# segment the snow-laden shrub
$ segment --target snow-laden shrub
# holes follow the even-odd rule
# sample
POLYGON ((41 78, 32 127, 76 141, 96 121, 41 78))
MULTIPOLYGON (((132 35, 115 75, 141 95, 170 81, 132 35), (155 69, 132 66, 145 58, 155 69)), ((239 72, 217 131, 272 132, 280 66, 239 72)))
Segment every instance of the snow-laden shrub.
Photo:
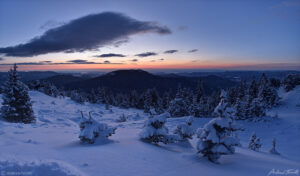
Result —
POLYGON ((93 144, 98 137, 107 138, 113 134, 115 133, 116 128, 114 127, 110 127, 106 124, 104 123, 100 123, 93 119, 92 120, 91 115, 89 119, 85 119, 83 116, 80 122, 80 129, 81 131, 79 137, 82 142, 86 142, 92 144, 93 144))
POLYGON ((238 140, 232 135, 232 132, 235 131, 239 130, 239 128, 233 124, 233 120, 227 117, 222 117, 224 118, 219 117, 212 120, 206 124, 203 128, 203 129, 198 131, 200 140, 198 141, 197 146, 198 153, 202 153, 203 156, 208 158, 211 161, 217 163, 219 158, 223 155, 234 154, 235 150, 234 146, 238 146, 239 144, 238 140))
POLYGON ((164 114, 156 115, 151 115, 148 120, 146 120, 144 127, 140 134, 141 139, 148 142, 158 144, 156 143, 162 142, 166 144, 172 142, 177 139, 177 137, 173 135, 168 135, 168 129, 165 125, 166 121, 166 117, 167 118, 170 116, 169 113, 162 113, 164 114))
POLYGON ((272 143, 272 148, 268 151, 272 154, 280 155, 280 154, 276 149, 276 138, 273 138, 272 143))
POLYGON ((126 122, 127 121, 127 117, 123 114, 121 115, 120 115, 118 119, 117 118, 116 122, 126 122))
POLYGON ((193 134, 194 136, 194 131, 192 127, 193 117, 188 117, 185 123, 180 123, 182 124, 177 125, 177 127, 174 132, 174 134, 176 134, 180 136, 181 140, 190 139, 192 139, 193 134))
POLYGON ((250 139, 249 143, 248 148, 254 151, 259 151, 259 149, 260 149, 262 145, 260 141, 260 138, 257 137, 255 133, 253 133, 250 139))

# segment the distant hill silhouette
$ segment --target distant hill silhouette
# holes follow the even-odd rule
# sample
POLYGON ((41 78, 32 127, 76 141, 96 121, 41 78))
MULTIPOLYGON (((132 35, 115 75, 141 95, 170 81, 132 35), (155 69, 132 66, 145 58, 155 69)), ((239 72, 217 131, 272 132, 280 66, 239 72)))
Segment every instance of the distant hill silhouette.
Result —
MULTIPOLYGON (((44 79, 44 81, 52 82, 54 84, 60 87, 64 87, 66 89, 80 89, 86 91, 100 87, 106 88, 111 91, 116 92, 127 92, 133 90, 140 92, 144 91, 149 88, 156 88, 160 92, 171 90, 175 91, 179 85, 182 87, 186 87, 194 89, 197 85, 200 77, 187 77, 181 76, 174 74, 161 76, 152 74, 142 70, 117 70, 98 77, 88 79, 86 78, 77 77, 70 75, 58 75, 44 79)), ((201 77, 206 93, 210 93, 215 90, 231 87, 235 85, 236 83, 227 79, 212 75, 201 77)))
MULTIPOLYGON (((52 71, 32 71, 24 72, 20 71, 22 72, 18 72, 19 78, 20 76, 21 81, 26 82, 34 80, 38 80, 47 78, 52 77, 60 74, 52 71)), ((0 84, 2 84, 6 81, 8 76, 8 72, 0 72, 0 84)))

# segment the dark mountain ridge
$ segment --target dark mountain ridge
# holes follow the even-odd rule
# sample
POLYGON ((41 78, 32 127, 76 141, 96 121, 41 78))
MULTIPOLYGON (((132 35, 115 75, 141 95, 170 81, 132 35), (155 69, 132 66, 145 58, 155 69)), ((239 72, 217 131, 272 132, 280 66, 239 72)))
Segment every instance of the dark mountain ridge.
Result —
POLYGON ((169 76, 167 75, 161 76, 152 74, 148 72, 141 70, 117 70, 97 77, 88 79, 88 78, 75 77, 71 75, 59 75, 52 77, 47 78, 42 80, 45 81, 50 82, 57 86, 63 87, 67 90, 77 89, 83 90, 88 92, 92 90, 97 88, 102 87, 114 92, 126 92, 134 90, 141 92, 145 91, 146 89, 153 88, 160 92, 164 92, 169 90, 176 91, 179 86, 194 89, 196 88, 200 79, 203 81, 203 85, 206 93, 210 93, 221 88, 225 89, 232 86, 236 85, 236 83, 227 79, 212 75, 200 77, 187 77, 173 74, 169 76))

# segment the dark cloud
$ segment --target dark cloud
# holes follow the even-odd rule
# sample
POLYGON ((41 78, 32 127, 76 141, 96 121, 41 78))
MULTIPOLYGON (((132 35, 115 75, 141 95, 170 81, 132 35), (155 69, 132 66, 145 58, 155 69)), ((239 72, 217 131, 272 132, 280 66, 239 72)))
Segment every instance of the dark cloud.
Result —
MULTIPOLYGON (((32 62, 24 62, 16 63, 18 65, 62 65, 79 64, 124 64, 122 63, 111 63, 110 61, 98 62, 92 62, 85 60, 70 60, 66 62, 60 62, 62 63, 48 61, 32 62)), ((14 63, 3 63, 1 64, 0 65, 13 65, 14 63)))
POLYGON ((108 57, 126 57, 126 56, 122 54, 109 53, 107 54, 97 55, 93 57, 105 58, 108 57))
POLYGON ((172 54, 178 52, 178 50, 168 50, 163 53, 169 54, 172 54))
POLYGON ((172 32, 167 27, 158 25, 160 24, 152 22, 139 21, 119 13, 109 12, 104 12, 106 13, 93 14, 82 17, 71 21, 58 27, 53 28, 48 30, 43 34, 30 40, 28 43, 8 47, 0 48, 0 52, 8 56, 28 57, 55 52, 82 52, 88 50, 93 50, 106 45, 119 45, 128 40, 129 36, 136 34, 150 32, 160 34, 169 34, 172 32))
POLYGON ((129 61, 135 62, 138 62, 138 59, 133 59, 129 61))
POLYGON ((137 54, 134 56, 143 57, 153 56, 157 55, 157 53, 151 52, 147 52, 143 53, 137 54))
MULTIPOLYGON (((51 60, 50 62, 45 61, 41 61, 39 62, 21 62, 16 64, 19 65, 47 65, 51 64, 51 60)), ((0 65, 12 65, 15 63, 3 63, 1 64, 0 65)))
POLYGON ((3 61, 4 59, 5 58, 1 58, 0 56, 0 61, 3 61))
POLYGON ((197 52, 199 50, 197 49, 193 49, 188 51, 190 53, 197 52))
POLYGON ((162 61, 165 59, 161 58, 162 59, 158 59, 162 61))
POLYGON ((46 22, 41 26, 40 25, 40 29, 45 30, 47 30, 51 28, 57 27, 64 24, 65 23, 54 21, 55 20, 50 20, 46 22))
POLYGON ((151 60, 151 62, 157 62, 155 60, 151 60))
POLYGON ((66 62, 68 62, 76 64, 95 64, 95 62, 90 62, 86 60, 82 60, 78 59, 79 60, 70 60, 66 62))

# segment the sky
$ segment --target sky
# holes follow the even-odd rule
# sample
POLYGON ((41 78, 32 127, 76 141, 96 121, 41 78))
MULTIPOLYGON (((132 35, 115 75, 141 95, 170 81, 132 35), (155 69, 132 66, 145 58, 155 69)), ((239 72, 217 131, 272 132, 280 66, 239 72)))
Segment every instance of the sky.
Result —
POLYGON ((233 70, 300 70, 300 0, 190 0, 186 1, 180 0, 102 0, 53 0, 49 1, 29 0, 0 0, 0 71, 5 71, 14 63, 18 63, 20 70, 94 70, 117 69, 158 69, 162 70, 179 69, 208 70, 212 69, 233 70))

